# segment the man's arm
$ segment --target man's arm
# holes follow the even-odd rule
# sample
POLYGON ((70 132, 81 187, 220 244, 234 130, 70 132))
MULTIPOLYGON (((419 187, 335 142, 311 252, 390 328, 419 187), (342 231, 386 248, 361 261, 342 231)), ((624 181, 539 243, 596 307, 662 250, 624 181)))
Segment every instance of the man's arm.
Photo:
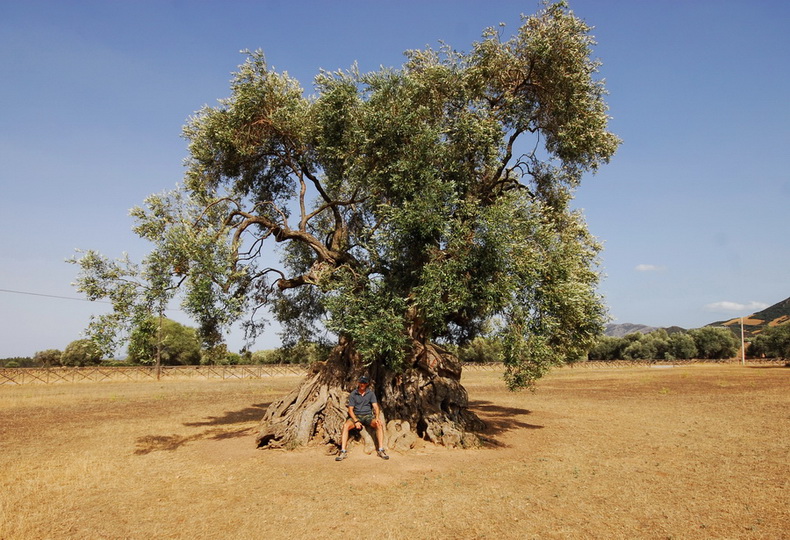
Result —
POLYGON ((377 402, 373 402, 372 405, 376 420, 377 419, 378 419, 380 415, 380 410, 379 406, 377 402))
POLYGON ((359 420, 356 417, 353 406, 348 406, 348 413, 351 419, 355 425, 359 424, 359 420))

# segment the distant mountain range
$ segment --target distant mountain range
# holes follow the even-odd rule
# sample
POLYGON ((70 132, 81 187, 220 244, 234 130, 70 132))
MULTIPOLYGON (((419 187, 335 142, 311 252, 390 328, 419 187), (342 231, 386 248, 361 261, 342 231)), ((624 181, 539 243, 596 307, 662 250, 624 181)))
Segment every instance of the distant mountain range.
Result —
MULTIPOLYGON (((750 337, 761 332, 764 327, 790 323, 790 297, 765 309, 752 314, 743 318, 744 332, 745 337, 750 337)), ((622 337, 628 334, 637 332, 647 334, 660 328, 640 324, 625 323, 621 324, 606 324, 604 335, 612 337, 622 337)), ((704 326, 723 326, 728 327, 740 337, 740 317, 727 320, 713 322, 704 326)), ((669 334, 686 330, 678 326, 664 327, 669 334)))
POLYGON ((605 327, 604 335, 611 337, 621 337, 633 333, 641 333, 646 334, 659 329, 665 329, 669 334, 686 331, 687 330, 679 326, 663 327, 655 327, 639 324, 623 323, 621 324, 607 324, 605 327))
POLYGON ((655 327, 638 324, 624 323, 620 324, 607 324, 603 335, 611 337, 621 337, 633 333, 641 333, 646 334, 659 329, 659 327, 655 327))
MULTIPOLYGON (((790 297, 765 309, 752 314, 743 318, 743 323, 744 333, 746 337, 750 337, 761 332, 767 326, 775 326, 790 322, 790 297)), ((707 326, 727 326, 739 334, 741 321, 740 317, 711 323, 707 326)))

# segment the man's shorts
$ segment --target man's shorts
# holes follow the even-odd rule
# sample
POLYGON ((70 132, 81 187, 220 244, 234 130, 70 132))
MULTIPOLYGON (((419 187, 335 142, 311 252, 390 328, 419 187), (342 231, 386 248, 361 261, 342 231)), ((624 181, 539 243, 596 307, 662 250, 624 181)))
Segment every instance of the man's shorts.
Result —
POLYGON ((367 414, 361 415, 357 414, 357 418, 363 425, 364 426, 370 426, 373 421, 375 418, 373 414, 367 414))

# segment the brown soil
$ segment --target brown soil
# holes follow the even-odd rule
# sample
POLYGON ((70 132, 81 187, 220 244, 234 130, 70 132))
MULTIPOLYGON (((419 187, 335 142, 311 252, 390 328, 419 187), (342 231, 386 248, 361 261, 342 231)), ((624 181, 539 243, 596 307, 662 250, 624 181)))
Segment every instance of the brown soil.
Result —
POLYGON ((473 372, 463 375, 474 409, 488 424, 489 446, 475 450, 450 450, 425 444, 385 462, 355 446, 346 461, 338 464, 323 446, 294 450, 255 450, 255 428, 267 404, 293 387, 299 379, 287 377, 250 381, 187 381, 73 384, 0 387, 0 539, 79 538, 188 538, 227 539, 360 537, 385 538, 789 538, 790 368, 701 365, 675 368, 561 369, 539 382, 537 392, 509 393, 496 372, 473 372))

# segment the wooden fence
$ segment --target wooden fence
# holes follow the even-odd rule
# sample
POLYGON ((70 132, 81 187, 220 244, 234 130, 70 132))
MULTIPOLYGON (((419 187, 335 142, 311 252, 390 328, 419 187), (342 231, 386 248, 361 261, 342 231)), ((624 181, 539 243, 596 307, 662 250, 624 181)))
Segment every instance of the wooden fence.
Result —
POLYGON ((105 367, 101 366, 83 367, 22 368, 0 368, 0 385, 47 384, 89 382, 106 382, 189 379, 257 379, 267 377, 295 375, 303 375, 307 369, 307 365, 291 364, 272 364, 270 365, 232 366, 163 366, 159 368, 145 366, 123 367, 105 367))
MULTIPOLYGON (((142 366, 126 367, 108 367, 98 366, 77 368, 73 367, 31 368, 0 368, 0 385, 46 384, 91 382, 147 381, 154 380, 215 379, 256 379, 280 376, 304 375, 308 369, 308 365, 300 364, 270 364, 266 365, 224 366, 162 366, 158 373, 155 367, 142 366)), ((619 360, 617 361, 591 361, 572 364, 566 369, 591 369, 657 366, 681 366, 702 363, 741 364, 736 360, 720 361, 690 360, 660 361, 619 360)), ((463 369, 467 371, 495 371, 502 372, 504 368, 502 363, 465 363, 463 369)), ((773 359, 747 360, 747 365, 785 365, 785 360, 773 359)))
MULTIPOLYGON (((623 360, 601 361, 587 361, 568 364, 567 369, 591 369, 614 368, 639 367, 678 367, 699 364, 741 365, 741 359, 678 359, 676 360, 623 360)), ((766 359, 747 359, 745 364, 751 366, 774 366, 778 367, 786 365, 786 360, 773 358, 766 359)))
MULTIPOLYGON (((677 367, 701 364, 741 365, 740 359, 713 360, 709 359, 689 359, 687 360, 623 360, 601 361, 585 361, 572 363, 562 367, 562 369, 596 369, 642 367, 677 367)), ((504 371, 504 363, 465 363, 462 368, 466 371, 504 371)), ((780 367, 790 363, 786 359, 770 358, 764 359, 746 359, 746 365, 753 366, 773 366, 780 367)))

